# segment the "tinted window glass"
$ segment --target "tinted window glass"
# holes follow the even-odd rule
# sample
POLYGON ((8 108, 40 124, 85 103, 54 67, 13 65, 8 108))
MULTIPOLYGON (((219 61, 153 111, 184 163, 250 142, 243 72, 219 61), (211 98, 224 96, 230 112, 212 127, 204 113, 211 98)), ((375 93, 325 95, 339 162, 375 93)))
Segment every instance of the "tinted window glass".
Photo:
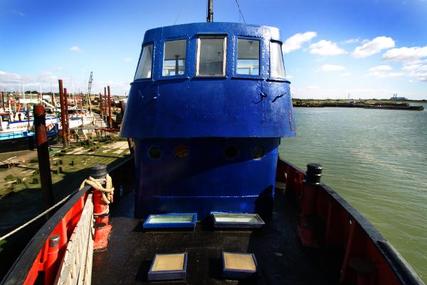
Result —
POLYGON ((197 75, 202 76, 225 76, 225 53, 226 37, 200 37, 198 40, 198 52, 197 71, 197 75))
POLYGON ((237 74, 250 75, 259 75, 259 54, 260 43, 258 40, 238 39, 238 47, 237 70, 237 74))
POLYGON ((135 79, 147 78, 151 78, 152 60, 153 49, 153 45, 151 44, 143 47, 142 55, 141 56, 135 77, 135 79))
POLYGON ((282 51, 281 47, 281 43, 277 42, 270 42, 270 77, 275 78, 285 78, 285 69, 283 61, 282 51))
POLYGON ((162 74, 164 76, 170 76, 183 75, 185 71, 185 67, 186 45, 186 40, 175 40, 173 41, 169 41, 165 42, 164 51, 163 69, 162 74))

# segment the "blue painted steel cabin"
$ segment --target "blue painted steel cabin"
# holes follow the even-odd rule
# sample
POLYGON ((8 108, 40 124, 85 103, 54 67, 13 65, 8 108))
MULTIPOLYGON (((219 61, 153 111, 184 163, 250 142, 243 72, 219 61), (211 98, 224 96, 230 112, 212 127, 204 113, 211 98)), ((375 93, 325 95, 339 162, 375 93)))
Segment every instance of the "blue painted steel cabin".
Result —
POLYGON ((197 212, 202 219, 211 211, 252 212, 269 212, 275 183, 275 171, 281 137, 294 136, 295 132, 289 83, 285 75, 278 28, 231 23, 196 23, 151 29, 146 32, 134 81, 131 85, 122 131, 123 136, 132 138, 135 143, 135 156, 137 176, 136 217, 142 217, 152 213, 179 212, 197 212))

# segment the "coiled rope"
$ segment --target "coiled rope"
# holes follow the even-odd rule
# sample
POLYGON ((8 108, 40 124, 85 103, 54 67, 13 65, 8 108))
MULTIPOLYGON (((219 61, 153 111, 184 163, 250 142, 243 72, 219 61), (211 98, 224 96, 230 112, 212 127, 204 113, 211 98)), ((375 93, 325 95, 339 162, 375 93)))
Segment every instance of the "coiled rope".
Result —
MULTIPOLYGON (((108 173, 105 178, 96 179, 90 176, 81 183, 80 189, 82 189, 87 185, 91 186, 91 187, 100 191, 101 191, 102 195, 102 201, 107 205, 108 205, 113 202, 114 190, 114 189, 111 176, 108 173), (103 185, 105 182, 105 188, 103 185)), ((105 215, 109 213, 109 206, 108 208, 107 206, 105 211, 100 213, 94 213, 95 216, 101 215, 105 215)))

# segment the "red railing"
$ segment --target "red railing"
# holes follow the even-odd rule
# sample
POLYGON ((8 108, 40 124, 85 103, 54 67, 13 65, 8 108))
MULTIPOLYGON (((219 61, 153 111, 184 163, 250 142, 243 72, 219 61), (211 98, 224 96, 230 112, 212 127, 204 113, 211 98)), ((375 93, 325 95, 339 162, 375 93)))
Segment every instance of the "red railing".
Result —
POLYGON ((305 181, 305 175, 304 171, 287 162, 278 160, 277 177, 278 181, 286 183, 286 195, 295 201, 298 207, 298 235, 303 246, 317 248, 325 255, 326 260, 333 260, 337 275, 341 284, 382 284, 386 285, 403 284, 424 284, 418 276, 406 262, 368 221, 331 188, 323 184, 316 185, 305 181))

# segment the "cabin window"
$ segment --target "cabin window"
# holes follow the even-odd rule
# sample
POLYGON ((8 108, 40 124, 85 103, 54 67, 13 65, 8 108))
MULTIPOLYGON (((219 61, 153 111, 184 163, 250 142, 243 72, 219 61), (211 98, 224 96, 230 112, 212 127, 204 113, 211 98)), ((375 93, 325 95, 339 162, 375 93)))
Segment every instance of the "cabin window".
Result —
POLYGON ((197 76, 225 76, 225 70, 226 48, 226 36, 204 36, 198 38, 197 61, 197 70, 196 72, 197 76))
POLYGON ((164 76, 172 76, 183 75, 185 71, 186 44, 186 40, 174 40, 165 42, 164 49, 163 69, 162 74, 164 76))
POLYGON ((280 78, 284 79, 285 77, 285 69, 283 59, 282 51, 280 42, 270 42, 270 77, 275 78, 280 78))
POLYGON ((259 75, 260 47, 260 42, 257 40, 242 39, 238 38, 238 46, 237 69, 237 74, 244 75, 259 75))
POLYGON ((149 44, 144 46, 135 77, 135 79, 144 79, 151 78, 152 70, 152 66, 153 48, 153 44, 149 44))

